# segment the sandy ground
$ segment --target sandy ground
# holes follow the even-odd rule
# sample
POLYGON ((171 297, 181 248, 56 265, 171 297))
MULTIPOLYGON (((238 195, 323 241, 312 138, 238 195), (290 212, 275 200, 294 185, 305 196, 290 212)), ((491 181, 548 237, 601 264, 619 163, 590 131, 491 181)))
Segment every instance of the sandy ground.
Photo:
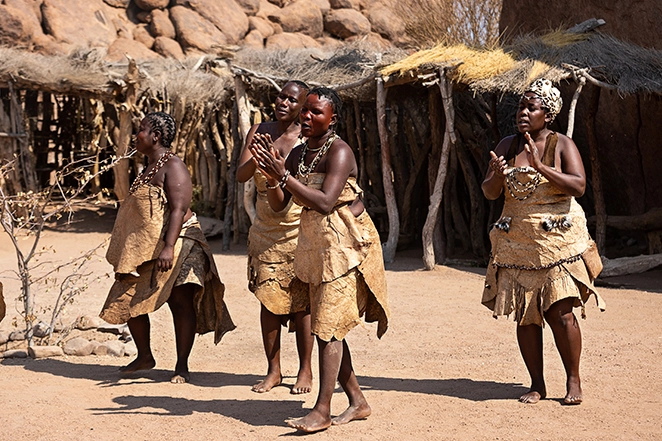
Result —
MULTIPOLYGON (((508 319, 493 320, 489 311, 480 304, 484 269, 442 267, 430 272, 423 271, 419 250, 399 254, 395 263, 387 266, 392 318, 388 332, 378 341, 374 324, 358 327, 349 334, 355 369, 374 413, 367 419, 308 436, 312 439, 335 440, 537 439, 542 440, 662 440, 662 325, 662 270, 607 280, 610 286, 600 288, 609 310, 601 314, 593 302, 587 307, 588 320, 580 320, 583 334, 582 376, 585 400, 581 406, 562 406, 565 376, 550 330, 545 328, 545 367, 549 398, 536 405, 519 404, 516 398, 528 389, 528 376, 516 345, 514 322, 508 319)), ((198 336, 191 355, 192 383, 177 386, 168 382, 175 358, 171 316, 166 306, 152 315, 152 340, 158 367, 140 378, 118 379, 117 368, 130 360, 95 356, 0 360, 0 440, 144 440, 193 439, 197 440, 266 439, 300 436, 282 422, 287 418, 302 416, 313 406, 317 391, 303 397, 289 394, 298 367, 293 334, 283 334, 284 385, 266 394, 255 394, 249 389, 267 371, 259 331, 259 304, 246 287, 245 246, 235 245, 230 252, 221 252, 221 241, 211 241, 216 261, 226 287, 226 302, 238 327, 214 347, 211 335, 198 336)), ((43 260, 63 261, 103 241, 112 226, 112 211, 101 211, 67 227, 46 232, 41 242, 58 250, 43 260)), ((93 260, 90 269, 101 277, 66 312, 65 321, 73 321, 79 314, 97 314, 112 280, 102 277, 111 270, 104 260, 93 260)), ((8 303, 8 316, 0 325, 0 330, 11 331, 18 285, 7 271, 0 273, 8 303)), ((16 267, 14 251, 4 234, 0 238, 0 271, 16 267)), ((333 414, 339 414, 348 404, 340 388, 333 399, 333 414)), ((53 298, 53 292, 38 291, 37 302, 46 306, 53 298)))

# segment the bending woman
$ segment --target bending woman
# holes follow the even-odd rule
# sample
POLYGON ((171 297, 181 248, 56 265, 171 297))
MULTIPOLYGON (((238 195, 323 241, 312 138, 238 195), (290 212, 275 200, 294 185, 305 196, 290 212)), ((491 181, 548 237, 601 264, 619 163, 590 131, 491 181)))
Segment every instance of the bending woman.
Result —
POLYGON ((488 267, 482 303, 493 311, 494 316, 516 313, 518 345, 531 378, 531 389, 518 400, 525 403, 536 403, 547 396, 543 373, 543 349, 542 328, 545 320, 550 326, 566 372, 566 404, 579 404, 583 400, 579 371, 581 348, 581 332, 572 308, 581 306, 584 318, 584 305, 593 294, 601 311, 606 306, 592 283, 603 268, 596 247, 587 230, 585 214, 575 199, 584 193, 586 180, 581 157, 572 139, 552 131, 548 127, 562 107, 560 92, 547 80, 537 80, 520 99, 516 120, 519 134, 504 138, 490 154, 489 168, 482 186, 485 196, 492 201, 505 192, 505 203, 501 217, 494 225, 490 233, 492 248, 490 263, 488 267))
POLYGON ((177 361, 172 383, 189 382, 188 359, 196 333, 215 332, 214 343, 220 342, 224 333, 235 328, 223 300, 224 286, 220 279, 209 247, 195 215, 189 208, 192 195, 192 182, 186 166, 169 148, 175 133, 175 122, 171 116, 162 112, 155 112, 147 115, 142 121, 136 139, 136 149, 147 157, 148 165, 132 184, 128 195, 120 206, 114 226, 106 258, 114 267, 115 279, 100 315, 105 321, 115 324, 127 323, 137 347, 137 359, 119 370, 124 375, 141 370, 152 369, 156 363, 151 350, 149 313, 155 311, 167 302, 173 315, 177 353, 177 361))
POLYGON ((257 164, 267 177, 269 203, 274 210, 284 209, 291 198, 303 208, 298 242, 294 262, 296 276, 308 284, 311 304, 311 328, 317 339, 319 350, 320 388, 315 406, 307 416, 287 422, 290 426, 305 432, 314 432, 328 428, 332 424, 342 424, 369 416, 371 409, 361 391, 353 369, 349 347, 345 339, 348 332, 360 322, 360 317, 365 315, 365 321, 378 321, 377 336, 381 337, 387 329, 389 312, 381 246, 378 234, 360 199, 362 191, 356 183, 357 165, 352 149, 335 134, 334 127, 337 122, 342 102, 334 90, 317 87, 310 92, 301 111, 301 134, 308 138, 307 142, 295 148, 287 159, 263 143, 253 146, 251 150, 257 164), (337 379, 349 399, 349 407, 339 416, 331 418, 330 405, 337 379))
POLYGON ((312 370, 311 363, 313 339, 310 329, 310 312, 307 286, 294 276, 293 262, 299 227, 301 207, 290 202, 282 211, 276 212, 269 205, 267 198, 266 178, 255 165, 250 147, 258 138, 279 152, 280 157, 287 157, 300 137, 299 114, 310 88, 304 82, 290 81, 283 87, 275 101, 275 111, 276 121, 254 125, 248 133, 236 175, 239 182, 245 182, 253 176, 257 188, 256 217, 249 231, 248 244, 248 268, 249 288, 261 303, 260 321, 264 348, 268 363, 267 377, 253 386, 252 390, 259 393, 267 392, 281 383, 280 346, 281 326, 290 322, 290 329, 295 330, 299 362, 299 369, 296 382, 291 390, 293 394, 310 393, 312 386, 312 370))

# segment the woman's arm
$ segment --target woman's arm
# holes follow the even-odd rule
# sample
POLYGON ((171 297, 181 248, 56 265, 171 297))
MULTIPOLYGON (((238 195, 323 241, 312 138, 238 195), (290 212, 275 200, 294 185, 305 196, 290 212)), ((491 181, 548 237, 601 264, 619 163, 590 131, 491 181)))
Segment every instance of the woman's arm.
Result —
POLYGON ((174 246, 180 234, 184 219, 189 209, 192 197, 192 184, 190 175, 186 166, 182 161, 173 156, 164 167, 165 174, 164 179, 164 187, 170 210, 167 230, 165 236, 165 245, 157 260, 157 268, 161 271, 166 271, 172 268, 174 256, 174 246))
POLYGON ((538 149, 527 133, 525 137, 526 142, 525 147, 529 163, 554 186, 565 194, 575 197, 579 197, 584 194, 586 183, 586 179, 584 167, 578 150, 573 140, 564 135, 559 134, 557 149, 561 162, 558 170, 542 163, 540 157, 538 149))
POLYGON ((495 150, 490 152, 490 158, 488 170, 481 186, 483 193, 488 200, 495 200, 500 196, 503 190, 503 185, 506 175, 507 164, 505 158, 504 158, 512 141, 512 137, 506 137, 500 141, 495 150))
POLYGON ((239 161, 239 165, 236 172, 236 180, 243 183, 249 180, 254 175, 256 168, 250 149, 250 146, 253 140, 255 134, 260 124, 255 124, 250 129, 246 137, 239 161))

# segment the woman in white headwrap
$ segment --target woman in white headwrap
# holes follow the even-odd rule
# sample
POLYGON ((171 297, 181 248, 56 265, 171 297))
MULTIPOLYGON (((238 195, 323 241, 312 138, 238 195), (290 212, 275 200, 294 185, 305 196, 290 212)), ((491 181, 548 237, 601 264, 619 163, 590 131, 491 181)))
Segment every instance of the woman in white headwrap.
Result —
POLYGON ((516 118, 518 134, 504 138, 490 154, 489 168, 482 186, 485 196, 492 201, 505 192, 505 201, 501 218, 494 224, 490 234, 492 249, 486 279, 482 303, 493 311, 494 316, 514 314, 517 322, 517 337, 521 353, 531 378, 531 389, 519 399, 525 403, 536 403, 547 396, 543 373, 543 347, 542 330, 545 320, 550 326, 567 375, 565 404, 580 404, 582 400, 579 366, 581 350, 581 332, 572 308, 580 307, 585 318, 584 305, 590 296, 595 295, 598 307, 604 311, 604 303, 592 284, 602 267, 596 247, 587 230, 584 212, 575 199, 584 194, 586 182, 585 172, 579 152, 572 139, 552 131, 548 127, 563 106, 560 93, 548 79, 534 82, 521 97, 516 118))

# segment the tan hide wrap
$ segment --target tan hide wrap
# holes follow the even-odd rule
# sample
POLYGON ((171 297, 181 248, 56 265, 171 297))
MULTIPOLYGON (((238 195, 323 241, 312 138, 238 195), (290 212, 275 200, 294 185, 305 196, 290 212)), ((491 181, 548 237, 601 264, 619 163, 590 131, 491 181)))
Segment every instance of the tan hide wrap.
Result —
POLYGON ((169 210, 167 198, 162 188, 148 184, 140 187, 133 193, 129 194, 121 204, 116 219, 113 229, 110 243, 105 257, 113 266, 115 272, 127 274, 136 271, 137 267, 143 263, 157 258, 163 248, 169 210))
MULTIPOLYGON (((505 203, 501 217, 489 233, 492 246, 491 258, 487 271, 482 303, 494 312, 494 316, 508 315, 515 310, 515 319, 520 325, 537 324, 542 326, 544 312, 556 301, 569 297, 576 297, 575 306, 582 306, 582 316, 585 316, 583 306, 590 296, 594 295, 600 309, 605 310, 605 303, 596 290, 593 283, 601 268, 600 259, 586 226, 585 214, 575 198, 564 194, 541 176, 536 177, 535 170, 516 172, 516 179, 525 184, 533 179, 540 178, 540 183, 530 195, 522 200, 514 198, 504 182, 505 203)), ((543 162, 553 166, 555 143, 545 149, 543 162)))
MULTIPOLYGON (((266 179, 261 172, 256 171, 254 177, 257 190, 256 213, 256 218, 249 231, 248 244, 248 272, 249 288, 269 311, 277 315, 285 315, 306 310, 309 305, 309 298, 307 285, 296 279, 293 266, 294 254, 298 236, 301 207, 291 201, 285 209, 279 212, 272 211, 267 199, 266 179)), ((293 323, 290 323, 290 330, 294 330, 293 323)))
POLYGON ((167 301, 187 258, 196 244, 200 246, 206 255, 206 270, 203 287, 195 283, 194 305, 196 313, 196 332, 203 334, 211 331, 215 333, 214 340, 217 344, 225 333, 235 328, 223 299, 225 287, 221 281, 210 249, 198 222, 194 220, 187 222, 175 244, 173 267, 167 272, 157 271, 155 260, 146 261, 137 268, 138 277, 132 274, 116 274, 116 281, 112 286, 100 315, 105 321, 115 324, 126 323, 130 318, 156 311, 167 301))
MULTIPOLYGON (((311 209, 304 208, 301 217, 301 225, 294 263, 295 271, 298 278, 310 284, 311 302, 311 310, 330 309, 336 314, 337 329, 318 330, 320 335, 342 338, 347 331, 347 323, 352 323, 351 328, 358 323, 354 305, 350 310, 344 307, 341 297, 349 295, 345 290, 352 290, 351 295, 361 302, 359 294, 363 287, 357 288, 354 282, 345 283, 337 280, 347 276, 357 278, 357 283, 364 284, 368 294, 363 306, 359 304, 358 315, 365 315, 365 321, 378 321, 377 336, 381 337, 387 331, 390 312, 388 301, 381 245, 378 233, 366 211, 358 217, 354 216, 348 206, 362 193, 354 178, 349 178, 331 213, 325 215, 311 209), (335 289, 325 289, 324 299, 315 295, 320 291, 316 286, 332 282, 342 283, 342 287, 335 289), (359 273, 355 276, 348 274, 355 268, 359 273), (327 292, 336 292, 336 300, 327 292)), ((307 186, 317 189, 321 188, 325 174, 312 173, 303 181, 307 186)))

